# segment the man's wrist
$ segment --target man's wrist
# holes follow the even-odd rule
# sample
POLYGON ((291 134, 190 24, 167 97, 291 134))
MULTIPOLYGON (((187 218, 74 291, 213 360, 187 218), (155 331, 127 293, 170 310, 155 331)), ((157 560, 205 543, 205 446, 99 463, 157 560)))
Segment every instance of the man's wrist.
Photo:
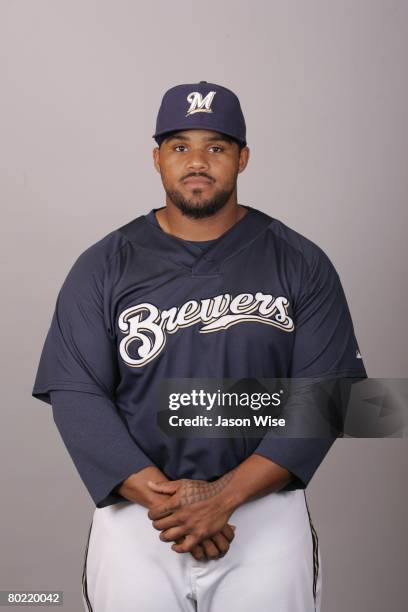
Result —
POLYGON ((245 460, 237 467, 220 478, 224 485, 220 493, 221 502, 224 508, 232 511, 252 498, 279 491, 289 483, 293 476, 288 470, 266 458, 258 455, 254 453, 245 460))
POLYGON ((227 511, 231 513, 242 504, 243 504, 245 500, 243 496, 239 490, 235 488, 229 486, 221 492, 220 498, 220 502, 223 508, 227 511))
POLYGON ((220 487, 221 489, 219 496, 219 501, 225 510, 232 513, 233 511, 245 501, 243 493, 240 487, 237 486, 236 468, 225 474, 216 481, 216 486, 220 487))
POLYGON ((144 506, 149 507, 153 501, 157 498, 157 494, 151 491, 147 485, 148 480, 162 481, 167 479, 157 467, 153 466, 149 466, 141 470, 132 474, 119 485, 117 489, 119 494, 129 500, 140 504, 144 506))

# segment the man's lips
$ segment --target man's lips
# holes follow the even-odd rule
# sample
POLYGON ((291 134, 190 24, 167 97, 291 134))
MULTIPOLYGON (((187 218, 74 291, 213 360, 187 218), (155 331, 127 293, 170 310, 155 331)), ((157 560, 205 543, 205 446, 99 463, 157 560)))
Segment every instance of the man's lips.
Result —
POLYGON ((195 176, 192 176, 182 180, 182 184, 195 185, 206 186, 212 183, 213 182, 212 180, 205 177, 199 176, 193 177, 195 176))

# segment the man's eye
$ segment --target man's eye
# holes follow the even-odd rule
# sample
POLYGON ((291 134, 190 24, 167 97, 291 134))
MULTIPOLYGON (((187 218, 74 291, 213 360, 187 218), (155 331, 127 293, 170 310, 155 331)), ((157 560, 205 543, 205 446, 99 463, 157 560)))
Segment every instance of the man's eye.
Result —
POLYGON ((185 149, 185 145, 176 145, 174 148, 174 150, 178 151, 179 150, 181 149, 179 148, 185 149))
POLYGON ((223 147, 217 146, 219 145, 215 145, 211 147, 211 150, 217 149, 215 150, 218 150, 214 152, 219 152, 223 151, 223 147))

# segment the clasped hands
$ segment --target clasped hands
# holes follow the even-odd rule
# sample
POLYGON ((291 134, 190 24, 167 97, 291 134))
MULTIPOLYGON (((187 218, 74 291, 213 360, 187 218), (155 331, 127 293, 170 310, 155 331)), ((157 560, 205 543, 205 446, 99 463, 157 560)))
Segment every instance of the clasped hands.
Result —
POLYGON ((185 479, 158 482, 148 481, 147 485, 153 492, 168 495, 166 500, 151 507, 148 514, 154 528, 161 532, 159 538, 165 542, 174 542, 171 548, 176 552, 181 553, 190 552, 196 560, 202 560, 206 558, 215 559, 225 555, 234 537, 235 526, 228 524, 228 520, 233 511, 221 493, 231 477, 227 474, 214 482, 185 479))

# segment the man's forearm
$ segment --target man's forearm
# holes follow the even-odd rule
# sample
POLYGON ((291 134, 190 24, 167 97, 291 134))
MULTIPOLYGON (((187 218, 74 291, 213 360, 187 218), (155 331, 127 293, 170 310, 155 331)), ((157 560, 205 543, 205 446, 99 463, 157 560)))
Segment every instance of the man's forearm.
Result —
POLYGON ((153 503, 158 503, 163 497, 163 495, 151 491, 147 485, 147 481, 154 480, 167 481, 166 477, 160 469, 154 466, 149 466, 131 475, 125 480, 121 484, 117 489, 118 493, 127 499, 149 508, 150 508, 153 503))
POLYGON ((221 492, 222 497, 225 505, 233 510, 247 501, 252 498, 279 491, 283 488, 292 480, 293 476, 290 471, 264 457, 254 453, 245 460, 232 471, 232 475, 221 492))

